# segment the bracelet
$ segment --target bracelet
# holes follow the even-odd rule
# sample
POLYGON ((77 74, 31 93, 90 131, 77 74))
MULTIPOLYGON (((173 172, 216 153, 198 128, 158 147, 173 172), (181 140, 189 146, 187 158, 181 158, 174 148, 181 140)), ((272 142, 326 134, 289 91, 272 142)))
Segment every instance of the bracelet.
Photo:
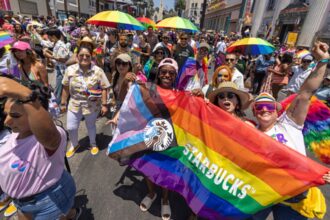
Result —
POLYGON ((64 106, 68 105, 66 104, 68 103, 62 103, 59 105, 64 106))
POLYGON ((109 105, 107 104, 102 103, 102 106, 107 107, 109 105))
POLYGON ((321 63, 329 63, 329 58, 325 58, 327 59, 323 59, 317 62, 321 63))

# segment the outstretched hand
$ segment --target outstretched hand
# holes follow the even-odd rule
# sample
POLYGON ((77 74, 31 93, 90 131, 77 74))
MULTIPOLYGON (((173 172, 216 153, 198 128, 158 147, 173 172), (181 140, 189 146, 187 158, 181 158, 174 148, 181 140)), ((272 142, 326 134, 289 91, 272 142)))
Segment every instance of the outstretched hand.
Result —
POLYGON ((200 89, 193 89, 191 92, 192 95, 195 96, 199 97, 204 98, 204 94, 202 90, 200 89))

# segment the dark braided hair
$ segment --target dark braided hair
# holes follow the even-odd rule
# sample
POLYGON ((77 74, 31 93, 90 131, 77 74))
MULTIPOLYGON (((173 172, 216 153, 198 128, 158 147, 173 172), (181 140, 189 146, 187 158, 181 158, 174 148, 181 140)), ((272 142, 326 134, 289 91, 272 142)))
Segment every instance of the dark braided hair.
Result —
MULTIPOLYGON (((33 91, 37 94, 39 100, 43 108, 47 111, 48 111, 49 100, 51 97, 51 89, 45 86, 40 82, 38 81, 34 81, 30 80, 26 81, 20 80, 16 78, 11 75, 0 73, 0 77, 6 77, 16 81, 17 82, 33 91)), ((0 99, 0 103, 2 111, 3 113, 3 107, 6 101, 7 101, 7 97, 5 97, 0 99)))

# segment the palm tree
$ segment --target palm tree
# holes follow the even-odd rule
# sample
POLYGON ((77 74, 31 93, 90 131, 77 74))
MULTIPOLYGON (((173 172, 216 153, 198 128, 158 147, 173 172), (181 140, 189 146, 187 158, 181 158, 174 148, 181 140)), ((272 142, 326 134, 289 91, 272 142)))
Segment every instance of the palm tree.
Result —
POLYGON ((182 17, 180 16, 182 16, 182 11, 185 10, 185 1, 183 0, 176 0, 175 3, 175 7, 178 12, 178 16, 182 17))

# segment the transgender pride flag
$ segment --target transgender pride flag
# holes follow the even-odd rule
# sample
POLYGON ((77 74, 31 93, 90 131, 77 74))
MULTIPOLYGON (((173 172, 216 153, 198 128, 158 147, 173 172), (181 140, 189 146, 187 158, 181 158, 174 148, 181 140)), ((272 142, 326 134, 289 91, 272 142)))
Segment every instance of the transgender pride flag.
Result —
POLYGON ((193 96, 189 93, 167 90, 149 84, 142 86, 134 84, 130 89, 120 111, 118 127, 108 150, 109 156, 117 159, 129 156, 137 152, 145 153, 132 161, 131 165, 155 183, 161 186, 179 193, 183 196, 191 209, 199 216, 209 219, 244 219, 265 208, 301 193, 313 186, 324 184, 322 177, 329 169, 315 162, 278 142, 211 104, 206 104, 204 100, 193 96))

